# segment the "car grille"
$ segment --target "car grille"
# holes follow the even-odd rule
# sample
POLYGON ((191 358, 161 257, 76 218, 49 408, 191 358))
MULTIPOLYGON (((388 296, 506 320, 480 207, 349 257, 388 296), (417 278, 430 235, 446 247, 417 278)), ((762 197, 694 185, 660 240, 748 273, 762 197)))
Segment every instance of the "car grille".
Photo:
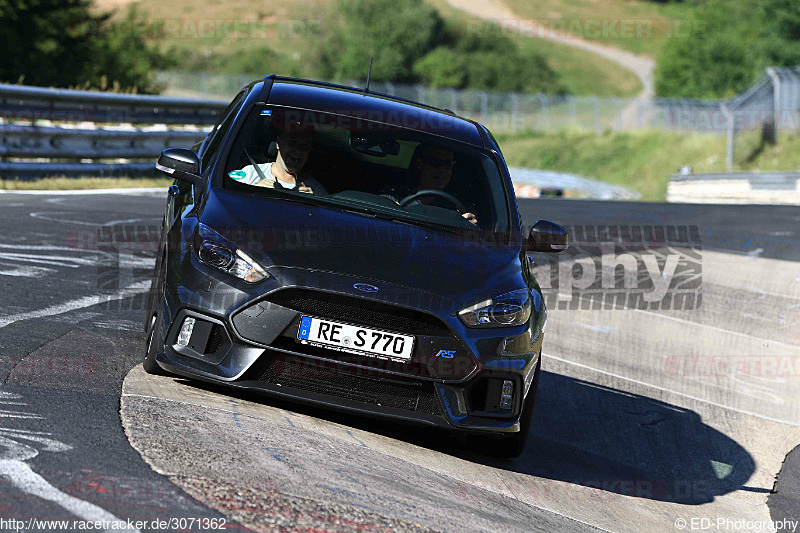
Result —
POLYGON ((211 330, 204 352, 206 354, 215 354, 223 345, 225 341, 225 337, 224 327, 219 325, 215 324, 211 330))
POLYGON ((275 292, 267 296, 266 300, 276 304, 305 314, 348 322, 369 327, 418 335, 441 336, 451 336, 450 331, 440 319, 428 314, 371 300, 305 289, 283 289, 275 292))
POLYGON ((261 382, 293 388, 373 405, 377 405, 430 414, 441 414, 440 404, 435 395, 435 391, 432 383, 400 379, 358 376, 358 371, 345 366, 315 361, 309 359, 278 355, 257 371, 261 382))

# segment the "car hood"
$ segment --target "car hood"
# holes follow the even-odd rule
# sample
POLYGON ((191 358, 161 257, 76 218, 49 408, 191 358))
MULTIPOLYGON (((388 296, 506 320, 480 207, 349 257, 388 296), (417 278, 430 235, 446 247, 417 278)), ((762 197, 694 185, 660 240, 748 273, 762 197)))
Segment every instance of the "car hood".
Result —
POLYGON ((489 244, 472 237, 346 212, 337 211, 314 205, 239 194, 221 189, 212 189, 199 220, 222 234, 266 268, 285 267, 350 276, 354 283, 390 284, 396 288, 428 292, 465 306, 526 286, 521 274, 519 245, 489 244))

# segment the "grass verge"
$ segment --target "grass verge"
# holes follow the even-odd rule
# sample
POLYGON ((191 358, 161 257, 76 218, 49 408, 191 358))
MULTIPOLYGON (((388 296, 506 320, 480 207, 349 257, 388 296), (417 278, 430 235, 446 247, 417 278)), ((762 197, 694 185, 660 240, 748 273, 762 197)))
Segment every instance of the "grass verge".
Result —
MULTIPOLYGON (((687 165, 693 167, 695 173, 725 171, 726 142, 724 136, 693 134, 680 134, 657 131, 597 134, 565 131, 557 133, 502 134, 497 136, 508 165, 574 173, 582 176, 628 187, 640 193, 643 201, 664 201, 669 178, 680 166, 687 165)), ((800 136, 784 135, 779 144, 766 147, 750 160, 735 166, 734 170, 747 171, 792 170, 800 168, 800 136)))
POLYGON ((94 178, 90 177, 70 178, 53 177, 32 181, 26 181, 9 179, 0 181, 0 190, 77 190, 111 188, 167 188, 175 181, 167 178, 143 178, 139 179, 125 178, 94 178))

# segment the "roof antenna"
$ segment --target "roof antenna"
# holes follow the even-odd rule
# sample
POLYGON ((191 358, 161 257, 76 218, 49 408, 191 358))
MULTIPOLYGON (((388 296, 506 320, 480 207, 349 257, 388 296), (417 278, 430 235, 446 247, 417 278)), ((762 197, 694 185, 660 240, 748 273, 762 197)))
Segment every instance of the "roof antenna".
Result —
POLYGON ((370 59, 368 73, 365 90, 364 91, 365 93, 369 93, 369 88, 370 84, 371 72, 373 59, 371 56, 370 59))

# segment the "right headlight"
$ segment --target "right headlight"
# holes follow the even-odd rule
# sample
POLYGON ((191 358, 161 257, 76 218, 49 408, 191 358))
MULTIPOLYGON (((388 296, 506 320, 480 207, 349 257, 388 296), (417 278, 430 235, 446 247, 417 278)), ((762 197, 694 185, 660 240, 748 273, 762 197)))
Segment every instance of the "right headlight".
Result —
POLYGON ((531 301, 529 289, 519 289, 479 303, 464 309, 457 314, 463 323, 469 327, 506 327, 523 325, 527 322, 531 314, 531 301))
POLYGON ((256 283, 269 277, 268 272, 239 248, 224 237, 204 224, 198 223, 194 238, 194 246, 197 257, 201 262, 225 272, 235 277, 250 283, 256 283))

